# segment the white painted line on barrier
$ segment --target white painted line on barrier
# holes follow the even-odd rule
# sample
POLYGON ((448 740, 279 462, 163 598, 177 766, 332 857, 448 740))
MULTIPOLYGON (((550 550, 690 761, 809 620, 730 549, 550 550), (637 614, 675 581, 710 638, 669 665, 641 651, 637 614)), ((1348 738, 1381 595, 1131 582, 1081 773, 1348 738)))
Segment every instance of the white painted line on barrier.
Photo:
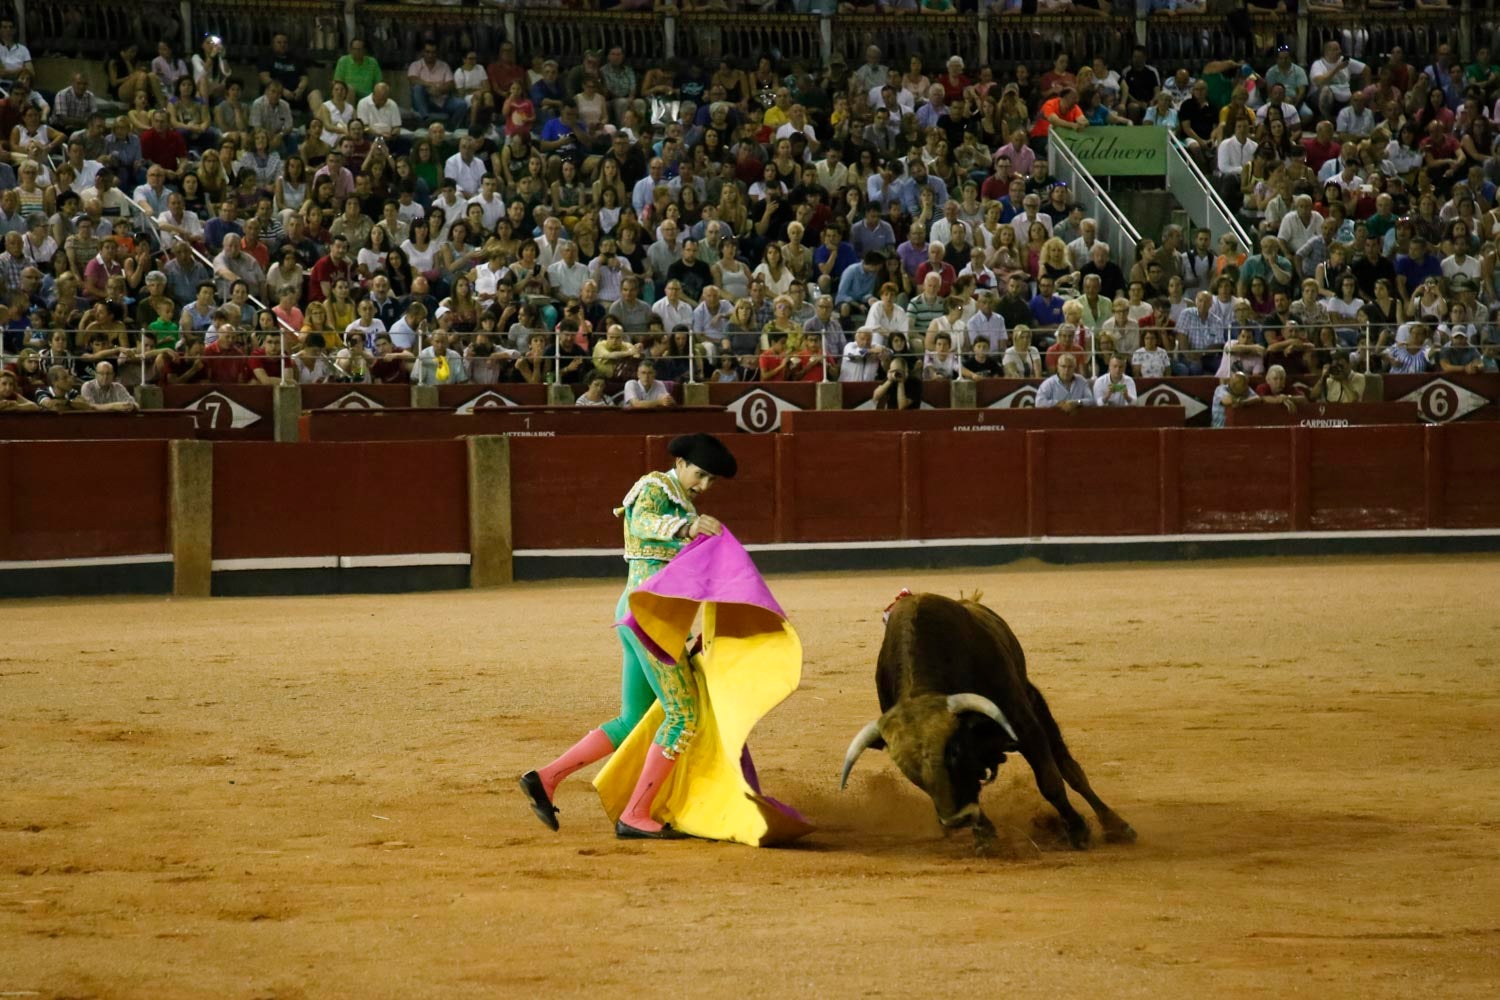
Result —
POLYGON ((247 571, 303 569, 338 569, 338 556, 312 556, 310 557, 283 557, 220 559, 213 560, 211 567, 212 571, 247 571))
POLYGON ((5 561, 0 561, 0 571, 18 570, 22 571, 61 568, 82 568, 116 566, 152 565, 172 562, 172 556, 169 552, 136 555, 58 559, 5 561))
MULTIPOLYGON (((1160 535, 1056 536, 996 538, 962 538, 792 543, 766 543, 748 544, 744 547, 750 552, 809 551, 848 551, 852 545, 878 545, 883 549, 973 548, 978 547, 1004 548, 1031 545, 1103 545, 1220 542, 1240 542, 1251 544, 1288 540, 1305 541, 1344 539, 1348 540, 1493 537, 1500 536, 1500 529, 1421 529, 1388 531, 1373 530, 1239 533, 1233 532, 1160 535)), ((572 548, 568 549, 517 549, 513 556, 526 558, 620 556, 619 548, 572 548)))
POLYGON ((351 556, 339 557, 339 568, 346 569, 402 567, 445 566, 469 566, 471 561, 470 554, 466 552, 454 553, 419 553, 351 556))

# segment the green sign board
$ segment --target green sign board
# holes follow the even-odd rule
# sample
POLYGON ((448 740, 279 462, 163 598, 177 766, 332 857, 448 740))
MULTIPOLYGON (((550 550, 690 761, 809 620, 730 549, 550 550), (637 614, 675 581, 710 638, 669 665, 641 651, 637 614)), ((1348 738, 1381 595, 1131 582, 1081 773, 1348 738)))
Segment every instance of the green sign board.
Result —
POLYGON ((1091 126, 1081 130, 1051 128, 1050 138, 1061 138, 1090 173, 1096 176, 1130 176, 1149 175, 1164 176, 1166 172, 1167 132, 1165 127, 1156 125, 1116 126, 1091 126))

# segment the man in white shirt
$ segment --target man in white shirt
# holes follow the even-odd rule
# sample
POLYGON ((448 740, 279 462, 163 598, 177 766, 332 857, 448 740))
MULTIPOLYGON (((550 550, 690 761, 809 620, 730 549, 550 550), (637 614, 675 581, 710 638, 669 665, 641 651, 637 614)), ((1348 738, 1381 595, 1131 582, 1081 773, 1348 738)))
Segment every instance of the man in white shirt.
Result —
POLYGON ((959 202, 950 199, 942 206, 943 216, 932 223, 929 229, 929 240, 946 245, 952 240, 952 235, 955 224, 962 225, 958 217, 960 208, 959 202))
POLYGON ((1120 354, 1114 354, 1109 357, 1108 371, 1095 379, 1093 387, 1094 400, 1097 406, 1136 406, 1138 400, 1136 387, 1133 378, 1125 373, 1125 356, 1120 354))
POLYGON ((506 205, 504 199, 497 193, 495 178, 491 175, 486 175, 481 180, 480 193, 469 198, 467 204, 480 205, 483 215, 483 222, 486 229, 493 230, 506 213, 506 205))
POLYGON ((135 189, 133 196, 135 201, 148 214, 154 217, 168 210, 171 191, 165 184, 166 172, 160 165, 152 164, 147 171, 147 181, 135 189))
POLYGON ((776 139, 789 138, 799 133, 806 138, 808 153, 812 154, 816 152, 819 146, 814 127, 807 120, 805 108, 799 104, 795 104, 787 112, 787 121, 778 128, 775 134, 776 139))
POLYGON ((94 410, 125 412, 132 412, 139 408, 127 389, 115 380, 115 370, 112 362, 100 361, 95 368, 95 377, 81 386, 80 395, 94 410))
POLYGON ((376 84, 371 94, 361 99, 356 106, 356 115, 371 134, 384 139, 389 139, 400 135, 402 131, 402 118, 400 109, 390 97, 390 89, 388 84, 381 82, 376 84))
POLYGON ((474 273, 474 293, 481 303, 491 303, 496 296, 497 290, 508 270, 505 260, 505 254, 497 247, 489 252, 487 262, 476 269, 474 273))
POLYGON ((1092 248, 1097 238, 1097 223, 1095 219, 1086 217, 1079 222, 1079 236, 1068 244, 1067 248, 1074 267, 1080 269, 1089 262, 1092 248))
POLYGON ((1082 407, 1096 405, 1094 395, 1085 378, 1077 374, 1077 359, 1073 353, 1063 353, 1058 356, 1056 373, 1045 380, 1038 389, 1035 402, 1036 408, 1056 408, 1064 412, 1071 413, 1082 407))
POLYGON ((715 285, 704 286, 701 300, 693 311, 690 325, 694 334, 699 336, 705 343, 715 347, 719 344, 726 330, 729 318, 733 315, 733 306, 723 299, 721 290, 715 285))
POLYGON ((1258 143, 1249 138, 1249 123, 1243 115, 1236 118, 1233 135, 1220 142, 1217 153, 1217 172, 1221 177, 1238 179, 1252 160, 1258 143))
POLYGON ((632 190, 631 199, 632 205, 638 216, 649 206, 653 203, 655 186, 666 183, 664 174, 665 170, 664 162, 658 157, 653 157, 648 164, 648 174, 637 181, 632 190))
POLYGON ((1016 234, 1018 247, 1024 247, 1027 243, 1030 226, 1034 223, 1041 223, 1050 238, 1053 226, 1052 217, 1040 211, 1040 197, 1035 193, 1025 195, 1023 202, 1023 211, 1014 218, 1010 223, 1016 234))
POLYGON ((583 283, 590 278, 590 269, 578 261, 577 245, 571 241, 562 241, 559 259, 552 263, 547 269, 548 280, 557 298, 563 300, 581 295, 583 283))
POLYGON ((157 225, 161 232, 163 250, 170 250, 177 239, 184 239, 191 243, 202 242, 204 227, 201 221, 195 213, 186 209, 184 199, 180 193, 172 192, 168 197, 167 210, 156 218, 157 225))
POLYGON ((1323 118, 1332 120, 1342 106, 1351 102, 1351 80, 1366 73, 1367 65, 1357 60, 1352 60, 1342 54, 1340 42, 1331 39, 1324 46, 1322 58, 1313 63, 1309 72, 1310 90, 1323 118))
POLYGON ((873 331, 867 327, 863 327, 856 331, 854 341, 844 346, 842 362, 839 368, 838 382, 872 382, 880 379, 880 362, 887 352, 884 348, 873 346, 873 331))
POLYGON ((1336 139, 1342 144, 1355 143, 1370 136, 1375 127, 1374 113, 1366 107, 1366 100, 1363 91, 1351 92, 1350 104, 1338 112, 1335 127, 1336 139))
POLYGON ((482 180, 489 171, 485 160, 474 155, 478 144, 472 137, 466 136, 460 140, 459 151, 448 158, 444 166, 444 177, 454 181, 460 198, 468 199, 473 197, 480 192, 482 180))
POLYGON ((1255 113, 1259 121, 1265 122, 1272 107, 1277 107, 1281 109, 1284 120, 1289 130, 1296 128, 1300 120, 1300 115, 1296 106, 1287 100, 1285 87, 1281 84, 1272 84, 1269 89, 1269 93, 1265 103, 1256 109, 1255 113))
POLYGON ((1294 210, 1282 217, 1277 236, 1287 257, 1293 257, 1300 253, 1309 240, 1316 236, 1321 236, 1324 218, 1321 214, 1313 210, 1313 200, 1310 195, 1302 194, 1294 198, 1294 210))
POLYGON ((661 321, 665 330, 672 331, 679 325, 691 328, 694 307, 682 298, 682 289, 681 282, 677 280, 667 281, 665 296, 652 305, 651 310, 661 321))
POLYGON ((1004 317, 995 309, 998 303, 998 293, 987 290, 979 293, 977 298, 978 308, 966 323, 970 340, 980 337, 985 337, 996 355, 1002 355, 1009 343, 1007 328, 1004 317))
POLYGON ((622 404, 624 408, 633 409, 666 408, 674 405, 674 400, 664 384, 656 380, 655 363, 649 357, 640 361, 637 366, 637 378, 628 381, 625 386, 622 404))
POLYGON ((392 325, 388 332, 392 346, 398 350, 405 351, 412 349, 415 345, 420 334, 425 334, 427 327, 427 309, 421 302, 412 302, 407 307, 403 316, 392 325))
POLYGON ((462 354, 450 347, 449 334, 438 331, 431 333, 431 343, 421 351, 411 373, 412 380, 424 385, 460 384, 469 380, 462 354))
POLYGON ((534 239, 538 249, 537 264, 545 270, 549 268, 561 258, 561 251, 565 241, 562 237, 562 221, 554 216, 547 216, 541 226, 542 234, 534 239))
POLYGON ((816 162, 815 167, 818 184, 831 195, 835 194, 847 184, 849 173, 849 167, 841 162, 841 150, 834 143, 827 148, 824 159, 816 162))

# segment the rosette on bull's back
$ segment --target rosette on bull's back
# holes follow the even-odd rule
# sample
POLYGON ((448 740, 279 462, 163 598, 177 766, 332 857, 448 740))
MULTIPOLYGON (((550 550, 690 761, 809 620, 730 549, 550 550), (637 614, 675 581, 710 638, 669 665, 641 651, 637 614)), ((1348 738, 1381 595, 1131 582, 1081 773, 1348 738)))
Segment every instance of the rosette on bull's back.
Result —
POLYGON ((694 434, 672 440, 673 469, 644 475, 628 492, 614 514, 622 518, 628 578, 616 608, 616 631, 623 651, 621 714, 588 734, 553 763, 521 776, 520 784, 538 818, 551 829, 558 830, 555 788, 570 774, 621 749, 596 781, 619 838, 673 839, 690 835, 758 844, 782 842, 810 829, 798 814, 760 795, 744 741, 756 721, 798 686, 801 664, 801 643, 743 549, 715 518, 696 512, 696 500, 719 480, 732 478, 738 469, 730 451, 712 435, 694 434), (704 634, 693 653, 684 648, 700 606, 704 616, 704 634))

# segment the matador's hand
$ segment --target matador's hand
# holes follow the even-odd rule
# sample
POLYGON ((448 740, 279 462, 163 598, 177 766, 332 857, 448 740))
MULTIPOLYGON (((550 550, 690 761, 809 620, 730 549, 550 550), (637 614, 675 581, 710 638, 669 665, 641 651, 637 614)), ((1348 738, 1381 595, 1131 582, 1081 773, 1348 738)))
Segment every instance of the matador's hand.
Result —
POLYGON ((721 523, 716 519, 707 515, 698 515, 690 525, 688 537, 693 538, 704 534, 717 536, 722 533, 723 528, 721 523))

